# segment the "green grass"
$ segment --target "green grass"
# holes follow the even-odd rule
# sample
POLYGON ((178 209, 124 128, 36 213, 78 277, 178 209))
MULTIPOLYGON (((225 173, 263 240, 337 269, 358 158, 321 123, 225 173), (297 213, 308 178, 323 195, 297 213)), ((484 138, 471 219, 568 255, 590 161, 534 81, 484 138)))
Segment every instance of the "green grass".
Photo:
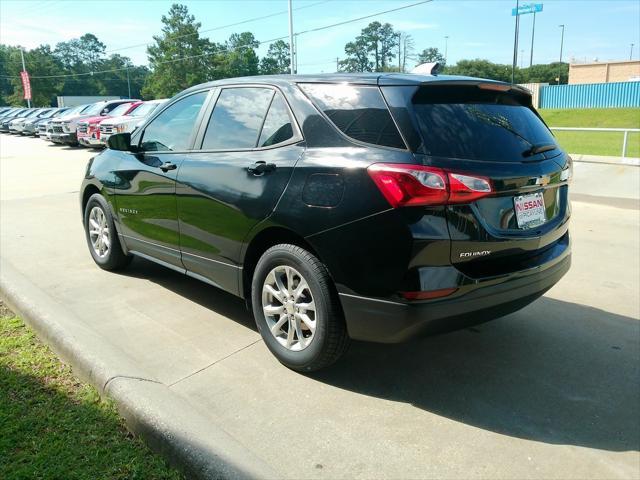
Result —
MULTIPOLYGON (((640 108, 623 108, 619 109, 540 109, 539 112, 550 127, 579 127, 602 128, 640 128, 640 108)), ((569 153, 614 156, 622 156, 623 132, 577 132, 555 131, 554 133, 562 147, 569 153)), ((629 133, 626 156, 633 157, 640 157, 640 133, 629 133)))
POLYGON ((69 367, 61 363, 57 358, 20 319, 14 316, 0 304, 0 476, 3 480, 28 479, 182 479, 181 474, 167 466, 161 458, 153 453, 138 439, 128 433, 112 402, 101 400, 95 388, 76 380, 69 367))

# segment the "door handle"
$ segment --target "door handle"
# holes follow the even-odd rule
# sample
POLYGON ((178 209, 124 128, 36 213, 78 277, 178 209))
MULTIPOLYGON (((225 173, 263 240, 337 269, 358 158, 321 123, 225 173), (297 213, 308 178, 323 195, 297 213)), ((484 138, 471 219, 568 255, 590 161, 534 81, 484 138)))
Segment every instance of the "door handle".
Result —
POLYGON ((168 161, 166 162, 165 162, 161 165, 158 167, 164 172, 166 172, 170 170, 175 170, 177 167, 178 166, 168 161))
POLYGON ((258 161, 251 166, 247 167, 247 172, 256 176, 261 176, 276 169, 276 165, 273 163, 267 163, 263 161, 258 161))

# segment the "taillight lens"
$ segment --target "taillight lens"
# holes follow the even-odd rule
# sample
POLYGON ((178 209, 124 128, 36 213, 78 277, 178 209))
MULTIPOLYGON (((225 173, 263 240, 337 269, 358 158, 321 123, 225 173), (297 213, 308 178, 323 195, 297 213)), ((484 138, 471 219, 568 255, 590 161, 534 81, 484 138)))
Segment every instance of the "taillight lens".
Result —
POLYGON ((565 181, 570 182, 573 176, 573 162, 571 157, 568 157, 567 164, 563 170, 561 171, 560 178, 561 181, 565 181))
POLYGON ((408 164, 389 164, 382 163, 371 165, 368 169, 369 174, 392 207, 435 205, 443 205, 455 203, 468 203, 491 194, 492 190, 490 180, 486 178, 447 171, 439 168, 408 164))

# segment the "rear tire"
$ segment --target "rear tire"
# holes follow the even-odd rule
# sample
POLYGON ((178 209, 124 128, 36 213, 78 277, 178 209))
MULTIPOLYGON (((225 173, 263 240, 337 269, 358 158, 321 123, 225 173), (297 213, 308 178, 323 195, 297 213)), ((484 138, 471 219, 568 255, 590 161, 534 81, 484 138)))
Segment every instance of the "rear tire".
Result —
POLYGON ((125 254, 121 246, 110 209, 104 197, 98 193, 91 195, 86 205, 84 215, 84 220, 85 234, 90 253, 96 264, 102 269, 111 271, 121 269, 127 266, 131 260, 131 256, 125 254))
POLYGON ((281 244, 270 248, 260 258, 254 272, 252 282, 252 306, 256 324, 266 345, 281 363, 294 370, 302 372, 310 372, 322 369, 336 362, 347 351, 349 340, 344 319, 337 295, 325 265, 315 256, 303 248, 289 244, 281 244))

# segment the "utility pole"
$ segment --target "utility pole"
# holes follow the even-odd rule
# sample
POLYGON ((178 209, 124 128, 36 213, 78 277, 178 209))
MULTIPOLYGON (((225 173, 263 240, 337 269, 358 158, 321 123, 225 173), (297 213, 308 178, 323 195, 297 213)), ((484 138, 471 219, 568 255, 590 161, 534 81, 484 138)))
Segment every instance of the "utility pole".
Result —
POLYGON ((398 72, 401 73, 402 73, 401 53, 401 33, 398 33, 398 72))
POLYGON ((340 71, 339 66, 339 57, 336 57, 336 73, 338 73, 340 71))
POLYGON ((634 43, 631 43, 630 46, 630 54, 629 59, 631 62, 633 55, 633 53, 634 43))
MULTIPOLYGON (((23 49, 20 49, 21 55, 22 65, 23 71, 26 71, 25 61, 24 58, 24 54, 23 49)), ((27 99, 28 104, 28 108, 31 108, 31 104, 30 99, 27 99)))
POLYGON ((520 67, 522 70, 523 66, 524 52, 524 51, 522 48, 520 51, 520 67))
POLYGON ((445 39, 445 54, 444 56, 445 64, 447 63, 448 53, 448 40, 449 36, 448 35, 444 37, 445 39))
POLYGON ((516 16, 514 38, 514 45, 512 66, 512 70, 511 83, 515 83, 515 70, 517 65, 518 47, 519 23, 519 0, 516 0, 516 16))
POLYGON ((561 38, 560 53, 559 62, 562 63, 563 47, 563 42, 564 36, 565 26, 566 25, 562 24, 558 26, 561 28, 562 28, 561 38))
POLYGON ((129 68, 127 64, 126 71, 127 75, 128 93, 128 98, 131 99, 131 88, 130 83, 129 68))
POLYGON ((532 66, 533 58, 534 43, 535 31, 536 16, 536 12, 534 10, 533 17, 533 21, 532 34, 531 43, 530 62, 530 67, 532 66))
POLYGON ((288 0, 289 25, 290 55, 290 73, 293 74, 295 73, 294 60, 294 47, 293 40, 294 42, 293 31, 292 0, 288 0))

